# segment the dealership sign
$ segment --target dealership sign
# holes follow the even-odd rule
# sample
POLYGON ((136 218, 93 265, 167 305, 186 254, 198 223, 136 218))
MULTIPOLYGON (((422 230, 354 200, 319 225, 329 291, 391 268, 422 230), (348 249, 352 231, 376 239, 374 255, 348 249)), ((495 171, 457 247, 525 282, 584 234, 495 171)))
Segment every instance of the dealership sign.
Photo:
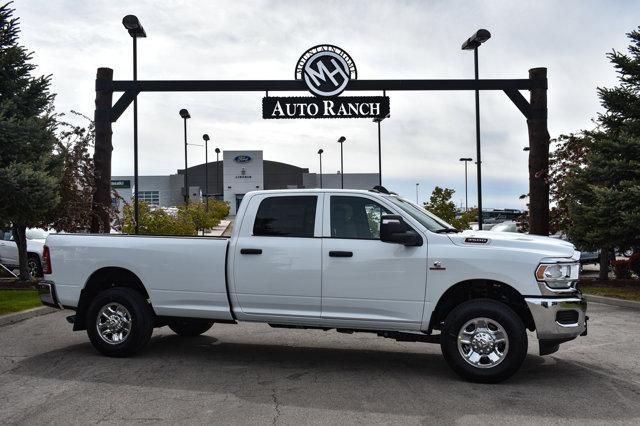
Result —
POLYGON ((354 61, 344 50, 332 45, 320 45, 307 50, 300 58, 296 66, 295 75, 296 80, 303 80, 313 97, 264 97, 262 102, 263 118, 268 119, 325 118, 373 118, 386 117, 390 112, 390 105, 389 98, 385 96, 353 97, 339 97, 352 79, 357 79, 357 71, 354 61))
POLYGON ((131 188, 131 180, 113 180, 112 178, 111 183, 111 187, 114 188, 131 188))
POLYGON ((263 97, 263 118, 268 119, 316 118, 369 118, 384 117, 389 114, 389 97, 374 96, 370 97, 340 97, 325 99, 314 97, 263 97))

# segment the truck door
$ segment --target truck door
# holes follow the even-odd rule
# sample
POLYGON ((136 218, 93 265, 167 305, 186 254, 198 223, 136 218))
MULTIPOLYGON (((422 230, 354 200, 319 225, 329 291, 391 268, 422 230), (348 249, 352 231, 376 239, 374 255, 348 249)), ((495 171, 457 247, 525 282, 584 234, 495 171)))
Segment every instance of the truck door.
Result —
POLYGON ((312 318, 319 319, 321 307, 321 256, 322 198, 316 195, 300 194, 267 194, 252 196, 245 211, 234 252, 234 288, 241 312, 255 319, 260 316, 262 320, 273 321, 276 317, 289 318, 312 318))
POLYGON ((405 329, 419 329, 422 319, 426 289, 427 243, 419 247, 411 247, 379 241, 380 215, 394 213, 370 197, 355 195, 327 195, 325 201, 325 212, 322 256, 323 260, 322 291, 322 319, 332 323, 338 321, 346 326, 363 327, 374 325, 405 329))

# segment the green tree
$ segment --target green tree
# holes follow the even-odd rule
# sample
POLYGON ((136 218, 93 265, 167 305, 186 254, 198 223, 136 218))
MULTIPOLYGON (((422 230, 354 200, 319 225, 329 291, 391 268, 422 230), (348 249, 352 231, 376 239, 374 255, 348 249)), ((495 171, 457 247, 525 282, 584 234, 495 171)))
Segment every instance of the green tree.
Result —
MULTIPOLYGON (((92 206, 92 201, 95 184, 93 162, 90 152, 94 144, 95 135, 93 122, 90 118, 71 110, 71 114, 83 119, 88 123, 86 127, 75 125, 65 121, 59 123, 58 141, 56 145, 55 153, 61 165, 60 182, 58 188, 60 201, 53 212, 51 226, 58 231, 71 232, 87 232, 90 228, 91 220, 94 213, 92 206)), ((117 209, 112 205, 108 214, 113 220, 117 215, 117 209)))
POLYGON ((598 88, 598 95, 605 112, 598 116, 596 130, 583 133, 591 141, 585 144, 584 164, 574 168, 566 180, 566 188, 570 196, 567 206, 571 222, 568 227, 568 234, 571 240, 581 248, 601 248, 600 279, 608 279, 609 252, 614 247, 626 248, 638 241, 640 237, 640 33, 640 28, 627 34, 631 42, 627 54, 614 50, 607 56, 618 73, 619 85, 612 88, 598 88))
MULTIPOLYGON (((139 201, 139 234, 144 235, 186 236, 196 236, 196 229, 193 222, 183 216, 173 215, 163 209, 150 206, 145 201, 139 201)), ((123 211, 124 216, 123 233, 133 234, 135 229, 133 218, 133 204, 125 204, 123 211)))
POLYGON ((448 188, 443 188, 436 186, 432 192, 429 201, 424 203, 424 208, 458 229, 463 230, 469 228, 469 224, 477 215, 477 209, 471 209, 458 217, 455 204, 452 200, 455 190, 448 188))
POLYGON ((209 206, 208 210, 205 203, 195 202, 183 205, 178 207, 178 217, 183 219, 183 220, 191 222, 196 230, 201 231, 215 227, 220 223, 220 220, 228 214, 229 210, 228 204, 215 200, 208 200, 209 206))
POLYGON ((36 67, 31 63, 32 55, 22 46, 18 44, 19 26, 18 18, 13 17, 13 10, 8 3, 0 7, 0 180, 2 187, 0 194, 0 222, 11 222, 13 235, 18 247, 20 263, 20 277, 23 281, 28 279, 26 243, 25 233, 26 227, 35 226, 47 220, 58 201, 56 176, 59 168, 52 153, 56 140, 55 133, 56 121, 53 112, 53 103, 54 95, 50 93, 50 76, 34 77, 32 74, 36 67))
MULTIPOLYGON (((229 214, 229 204, 220 201, 210 199, 208 213, 204 203, 194 202, 185 205, 179 206, 174 214, 168 212, 164 209, 150 206, 142 200, 139 204, 139 234, 148 235, 196 236, 198 232, 218 225, 221 219, 229 214)), ((132 234, 135 230, 133 219, 133 204, 126 204, 123 211, 124 217, 123 232, 132 234)))

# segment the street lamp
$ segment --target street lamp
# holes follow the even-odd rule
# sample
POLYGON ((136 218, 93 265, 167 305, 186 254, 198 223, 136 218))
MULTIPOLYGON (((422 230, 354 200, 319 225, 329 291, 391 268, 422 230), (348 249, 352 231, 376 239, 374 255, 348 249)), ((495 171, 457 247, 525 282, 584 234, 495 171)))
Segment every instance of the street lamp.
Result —
POLYGON ((482 203, 481 180, 481 157, 480 134, 479 87, 478 86, 479 75, 478 68, 478 47, 483 43, 488 40, 491 36, 490 32, 485 29, 480 29, 462 44, 462 50, 474 50, 474 65, 476 85, 475 93, 476 127, 477 174, 478 212, 478 229, 482 230, 483 219, 482 218, 482 203))
POLYGON ((208 183, 208 142, 210 138, 208 134, 203 134, 202 138, 205 142, 205 195, 206 193, 205 198, 206 202, 205 209, 208 213, 208 200, 209 196, 208 183))
POLYGON ((185 195, 185 204, 189 204, 189 193, 188 180, 187 157, 187 119, 191 118, 191 117, 187 109, 181 109, 179 112, 180 117, 183 118, 184 124, 184 142, 185 164, 185 171, 184 169, 185 175, 184 179, 185 195))
POLYGON ((382 176, 381 155, 381 122, 385 119, 390 117, 390 114, 385 115, 387 116, 375 118, 373 120, 374 123, 377 123, 378 131, 378 146, 379 166, 379 185, 382 186, 382 176))
POLYGON ((216 177, 218 189, 218 194, 222 196, 221 181, 219 171, 219 156, 220 150, 219 148, 215 148, 216 158, 216 177))
POLYGON ((319 157, 320 173, 320 186, 321 190, 323 188, 322 173, 322 159, 323 149, 319 149, 318 152, 319 157))
MULTIPOLYGON (((137 108, 137 94, 133 101, 134 141, 134 227, 134 233, 138 235, 139 227, 139 222, 138 224, 139 214, 138 191, 139 190, 138 181, 138 131, 137 108)), ((133 41, 133 77, 134 85, 137 81, 137 38, 146 37, 146 33, 144 30, 137 17, 133 15, 126 15, 122 21, 123 25, 127 30, 133 41)))
POLYGON ((416 183, 416 204, 419 204, 419 183, 416 183))
POLYGON ((459 161, 463 161, 465 166, 465 211, 468 211, 468 188, 467 181, 468 183, 467 176, 467 170, 468 162, 473 161, 473 159, 471 158, 460 158, 459 161))
POLYGON ((341 188, 344 189, 344 178, 343 159, 343 144, 346 140, 347 139, 343 136, 342 136, 338 139, 338 143, 340 143, 341 161, 341 188))

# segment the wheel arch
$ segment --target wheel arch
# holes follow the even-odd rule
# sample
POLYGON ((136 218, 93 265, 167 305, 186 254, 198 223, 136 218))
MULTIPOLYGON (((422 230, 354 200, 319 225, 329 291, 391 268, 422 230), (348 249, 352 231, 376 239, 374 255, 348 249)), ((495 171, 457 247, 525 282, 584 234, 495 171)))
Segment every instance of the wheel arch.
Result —
POLYGON ((150 296, 144 285, 138 276, 128 269, 120 267, 103 267, 93 272, 87 280, 83 289, 81 290, 75 317, 73 330, 82 330, 86 329, 86 313, 91 303, 96 295, 108 289, 118 287, 123 287, 130 288, 140 293, 145 299, 149 300, 150 296))
POLYGON ((466 301, 481 298, 487 298, 501 302, 512 308, 521 319, 526 328, 532 331, 535 331, 535 323, 523 296, 513 287, 506 283, 494 280, 482 279, 474 279, 459 282, 452 286, 443 293, 439 299, 431 315, 428 331, 429 334, 434 329, 440 329, 448 314, 457 306, 466 301))

